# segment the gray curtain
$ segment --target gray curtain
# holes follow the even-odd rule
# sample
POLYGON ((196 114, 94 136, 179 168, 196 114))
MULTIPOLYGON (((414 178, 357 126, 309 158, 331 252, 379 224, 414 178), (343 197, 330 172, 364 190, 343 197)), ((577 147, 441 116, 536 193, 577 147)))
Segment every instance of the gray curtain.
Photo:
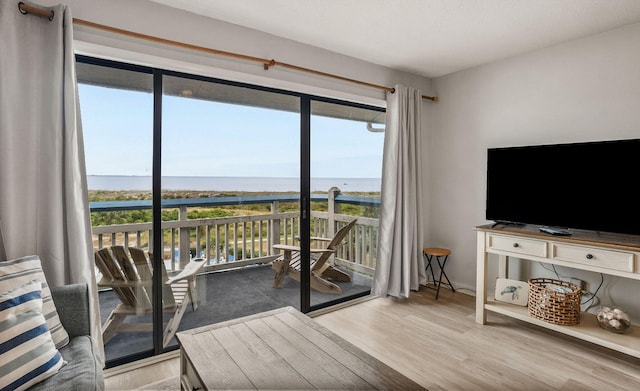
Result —
POLYGON ((4 245, 4 241, 3 237, 1 219, 0 221, 0 261, 7 259, 6 253, 4 245))
POLYGON ((390 295, 396 297, 408 298, 411 290, 418 290, 420 284, 426 283, 426 276, 422 254, 423 244, 422 197, 422 163, 421 118, 422 94, 417 90, 396 84, 394 93, 387 96, 387 120, 385 128, 381 198, 379 248, 377 263, 372 289, 372 293, 379 296, 390 295))
POLYGON ((0 4, 0 230, 3 258, 12 259, 28 255, 39 255, 47 281, 52 286, 73 283, 88 283, 92 296, 94 338, 101 347, 100 322, 96 286, 81 123, 76 80, 73 47, 73 24, 69 8, 62 5, 50 8, 54 13, 53 20, 32 14, 21 15, 17 0, 2 0, 0 4))

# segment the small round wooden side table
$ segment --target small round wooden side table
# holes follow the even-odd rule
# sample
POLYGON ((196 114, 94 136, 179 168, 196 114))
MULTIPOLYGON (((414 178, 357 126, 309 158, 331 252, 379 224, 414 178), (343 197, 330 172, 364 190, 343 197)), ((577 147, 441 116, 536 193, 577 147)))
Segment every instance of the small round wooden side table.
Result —
POLYGON ((439 291, 442 284, 448 285, 453 292, 455 292, 454 288, 445 272, 445 268, 449 255, 451 254, 451 250, 444 248, 439 248, 435 247, 431 248, 423 248, 423 254, 427 262, 426 271, 431 273, 436 292, 435 300, 437 300, 439 296, 439 291), (440 270, 439 278, 436 282, 433 263, 434 256, 440 270), (442 282, 443 276, 446 280, 446 282, 442 282))

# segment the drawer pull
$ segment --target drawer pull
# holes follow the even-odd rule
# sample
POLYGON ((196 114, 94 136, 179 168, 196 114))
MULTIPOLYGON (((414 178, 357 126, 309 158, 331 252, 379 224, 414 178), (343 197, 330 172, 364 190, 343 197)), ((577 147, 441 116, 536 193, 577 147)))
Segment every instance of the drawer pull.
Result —
POLYGON ((595 257, 591 254, 587 254, 586 256, 587 257, 585 258, 590 260, 594 258, 595 257))
POLYGON ((519 244, 517 243, 513 243, 513 247, 515 248, 519 247, 519 244))

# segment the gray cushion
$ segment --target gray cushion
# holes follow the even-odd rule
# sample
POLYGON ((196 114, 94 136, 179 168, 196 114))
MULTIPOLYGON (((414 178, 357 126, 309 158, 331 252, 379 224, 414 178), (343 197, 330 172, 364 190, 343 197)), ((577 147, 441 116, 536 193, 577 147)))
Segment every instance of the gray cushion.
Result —
POLYGON ((98 365, 98 350, 89 336, 79 336, 71 339, 70 344, 59 350, 67 364, 63 366, 57 374, 50 378, 34 386, 29 390, 60 390, 71 391, 76 390, 80 391, 91 390, 104 390, 103 370, 98 365))
POLYGON ((91 331, 90 326, 89 296, 87 284, 70 284, 51 288, 51 294, 59 315, 61 323, 68 333, 71 338, 82 335, 89 335, 91 331))

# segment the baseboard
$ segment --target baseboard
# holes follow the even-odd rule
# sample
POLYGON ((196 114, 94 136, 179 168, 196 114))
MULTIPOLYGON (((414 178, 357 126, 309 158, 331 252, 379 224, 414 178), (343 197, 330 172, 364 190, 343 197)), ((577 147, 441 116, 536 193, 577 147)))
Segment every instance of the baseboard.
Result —
POLYGON ((476 296, 476 292, 473 290, 465 288, 457 288, 456 291, 457 292, 474 297, 476 296))
POLYGON ((174 350, 169 352, 168 352, 142 359, 129 363, 110 368, 104 370, 104 378, 107 379, 110 377, 117 376, 130 371, 138 370, 142 368, 160 363, 165 361, 174 359, 179 358, 180 354, 180 350, 174 350))

